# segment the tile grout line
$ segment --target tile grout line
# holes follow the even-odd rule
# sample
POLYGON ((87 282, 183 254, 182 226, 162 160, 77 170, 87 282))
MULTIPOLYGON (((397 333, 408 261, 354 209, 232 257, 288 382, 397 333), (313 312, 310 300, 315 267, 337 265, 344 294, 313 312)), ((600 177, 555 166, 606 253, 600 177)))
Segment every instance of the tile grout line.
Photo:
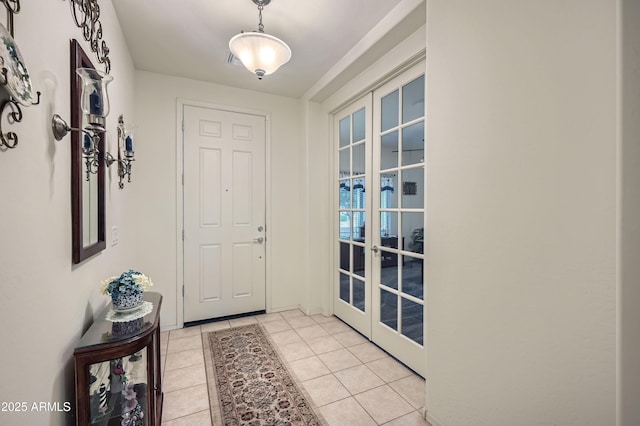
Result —
MULTIPOLYGON (((372 421, 379 425, 379 424, 366 409, 358 400, 352 392, 344 386, 344 385, 336 375, 334 371, 332 371, 320 357, 318 353, 312 350, 314 354, 313 356, 317 357, 321 363, 326 367, 329 372, 328 374, 319 376, 308 380, 312 380, 321 377, 331 376, 339 383, 344 387, 348 394, 348 396, 336 400, 318 407, 319 411, 323 407, 325 407, 332 404, 346 399, 351 398, 357 403, 372 421)), ((340 350, 345 349, 357 359, 362 365, 367 365, 364 363, 344 345, 339 342, 342 347, 333 351, 324 352, 326 353, 335 352, 340 350)), ((333 337, 335 333, 333 333, 329 330, 328 330, 316 321, 317 325, 320 325, 321 328, 327 332, 329 336, 333 337)), ((296 329, 292 327, 292 328, 301 339, 304 343, 308 345, 307 341, 303 337, 303 336, 298 333, 296 329)), ((306 388, 305 381, 299 381, 302 385, 307 393, 310 392, 306 388)), ((386 381, 381 378, 383 384, 378 387, 386 385, 386 381)), ((339 371, 343 371, 352 367, 348 367, 339 371)), ((376 373, 372 371, 376 377, 380 377, 376 373)), ((288 360, 286 364, 289 364, 288 360)), ((290 327, 292 325, 289 323, 290 327)), ((306 358, 311 358, 310 356, 306 358)), ((300 359, 305 359, 304 357, 300 359)))
MULTIPOLYGON (((261 321, 258 316, 254 316, 255 322, 264 326, 270 322, 278 321, 282 320, 290 328, 273 332, 267 331, 270 336, 282 332, 293 331, 298 338, 311 350, 312 355, 289 361, 284 360, 291 371, 291 363, 313 357, 317 357, 321 364, 329 373, 298 382, 304 387, 306 392, 308 392, 304 382, 322 377, 330 376, 347 391, 348 396, 336 400, 318 407, 318 409, 322 408, 337 402, 352 398, 369 418, 378 425, 383 425, 375 420, 370 412, 368 412, 356 397, 369 391, 387 386, 407 404, 413 409, 410 412, 396 417, 385 422, 384 424, 394 421, 406 415, 416 412, 421 416, 421 410, 424 408, 417 408, 399 392, 390 385, 416 374, 410 371, 409 375, 390 381, 385 380, 367 364, 386 358, 382 357, 365 362, 350 348, 356 346, 367 343, 373 343, 365 338, 361 343, 347 345, 336 338, 335 335, 349 331, 355 331, 352 329, 344 330, 339 327, 331 327, 328 329, 322 324, 327 324, 332 323, 335 316, 328 317, 327 321, 320 322, 316 319, 303 313, 296 315, 291 315, 287 318, 279 313, 274 313, 280 316, 274 316, 267 321, 261 321), (382 381, 382 384, 378 385, 366 390, 353 394, 335 374, 358 366, 365 366, 374 376, 382 381), (340 351, 344 349, 360 363, 356 366, 347 367, 334 371, 333 372, 320 356, 340 351), (318 353, 309 345, 309 341, 323 337, 330 337, 337 341, 340 347, 324 352, 318 353), (299 330, 304 328, 318 326, 328 334, 305 339, 299 330), (307 325, 294 327, 293 324, 297 318, 310 318, 315 323, 307 325)), ((162 364, 162 369, 163 381, 166 376, 166 369, 169 344, 172 339, 178 339, 191 337, 218 330, 202 330, 202 327, 197 334, 182 336, 171 336, 169 331, 167 334, 166 343, 166 352, 162 364)), ((180 367, 169 371, 175 371, 200 365, 200 363, 180 367)), ((174 420, 197 414, 211 409, 204 410, 178 417, 174 420)), ((177 389, 172 391, 184 391, 196 386, 202 386, 199 384, 181 389, 177 389)), ((199 348, 192 348, 181 351, 170 352, 176 354, 199 348)), ((228 328, 236 326, 229 323, 227 326, 220 328, 228 328)), ((281 349, 284 344, 275 344, 281 349)), ((211 419, 211 413, 209 413, 210 421, 211 419)), ((205 381, 207 380, 205 371, 205 381)), ((204 349, 201 345, 200 349, 204 349)))

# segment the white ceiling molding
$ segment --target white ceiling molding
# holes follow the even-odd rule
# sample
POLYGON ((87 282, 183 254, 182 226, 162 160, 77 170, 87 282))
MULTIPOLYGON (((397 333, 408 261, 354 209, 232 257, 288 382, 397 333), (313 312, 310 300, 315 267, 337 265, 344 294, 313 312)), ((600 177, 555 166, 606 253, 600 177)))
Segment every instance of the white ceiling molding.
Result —
POLYGON ((425 0, 403 0, 381 20, 327 72, 303 95, 303 99, 321 102, 337 89, 387 52, 389 48, 393 47, 426 23, 426 5, 425 0))

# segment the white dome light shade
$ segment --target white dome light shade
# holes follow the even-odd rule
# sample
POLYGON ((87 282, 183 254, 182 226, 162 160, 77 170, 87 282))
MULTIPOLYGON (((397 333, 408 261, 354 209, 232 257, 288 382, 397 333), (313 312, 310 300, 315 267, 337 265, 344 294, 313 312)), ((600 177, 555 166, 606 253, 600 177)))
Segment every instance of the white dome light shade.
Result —
POLYGON ((257 75, 261 79, 264 75, 268 75, 273 73, 281 66, 288 62, 291 57, 291 50, 288 45, 278 38, 262 32, 244 32, 233 37, 229 42, 229 48, 234 56, 240 60, 247 70, 257 75))

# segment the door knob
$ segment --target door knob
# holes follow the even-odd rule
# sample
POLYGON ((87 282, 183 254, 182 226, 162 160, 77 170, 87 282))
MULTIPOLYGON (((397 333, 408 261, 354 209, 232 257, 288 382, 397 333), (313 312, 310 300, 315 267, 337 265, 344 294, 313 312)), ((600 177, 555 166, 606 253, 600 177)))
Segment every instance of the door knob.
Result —
POLYGON ((264 240, 264 238, 262 237, 256 237, 258 238, 254 238, 253 241, 255 243, 261 244, 264 240))
POLYGON ((379 249, 375 244, 371 249, 374 253, 378 253, 379 251, 379 249))

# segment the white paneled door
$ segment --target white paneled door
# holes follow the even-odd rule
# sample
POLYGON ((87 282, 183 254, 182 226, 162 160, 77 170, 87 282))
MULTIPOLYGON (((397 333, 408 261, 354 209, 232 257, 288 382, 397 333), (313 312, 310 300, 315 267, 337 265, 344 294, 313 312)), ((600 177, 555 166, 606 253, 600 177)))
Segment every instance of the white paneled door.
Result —
POLYGON ((266 130, 265 117, 217 109, 185 105, 184 112, 184 322, 190 322, 262 310, 266 307, 265 296, 265 144, 266 130))

